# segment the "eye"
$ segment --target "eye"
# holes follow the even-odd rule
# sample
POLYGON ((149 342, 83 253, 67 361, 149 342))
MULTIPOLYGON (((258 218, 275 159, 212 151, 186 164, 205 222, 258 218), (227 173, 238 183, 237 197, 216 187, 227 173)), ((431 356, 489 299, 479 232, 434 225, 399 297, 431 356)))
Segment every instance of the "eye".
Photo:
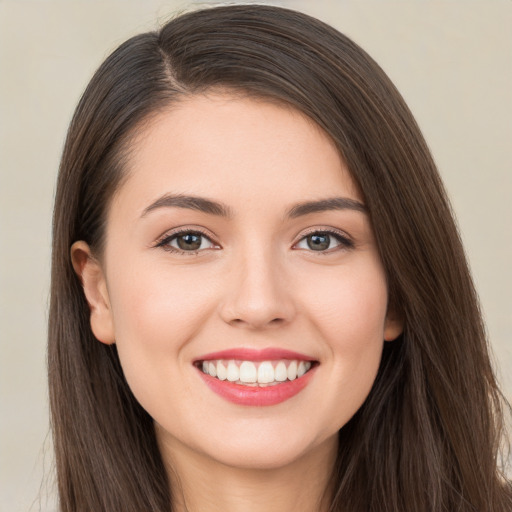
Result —
POLYGON ((192 230, 182 230, 184 231, 176 232, 164 237, 161 241, 157 243, 157 247, 161 247, 171 252, 195 254, 200 251, 207 249, 213 249, 219 247, 211 241, 211 239, 201 232, 192 230))
POLYGON ((354 244, 349 238, 340 233, 327 231, 315 231, 304 236, 295 246, 295 248, 309 250, 317 252, 331 252, 331 250, 339 248, 352 248, 354 244))

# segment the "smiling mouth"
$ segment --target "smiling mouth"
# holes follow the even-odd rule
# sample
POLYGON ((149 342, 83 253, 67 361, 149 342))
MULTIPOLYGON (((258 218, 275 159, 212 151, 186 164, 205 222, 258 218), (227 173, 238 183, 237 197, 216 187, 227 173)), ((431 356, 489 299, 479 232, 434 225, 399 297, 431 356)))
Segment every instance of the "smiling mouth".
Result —
POLYGON ((303 376, 315 366, 318 362, 293 359, 287 360, 287 359, 259 361, 224 359, 214 359, 199 361, 195 363, 197 368, 205 374, 220 381, 225 381, 243 386, 256 387, 263 387, 274 386, 299 379, 303 376))

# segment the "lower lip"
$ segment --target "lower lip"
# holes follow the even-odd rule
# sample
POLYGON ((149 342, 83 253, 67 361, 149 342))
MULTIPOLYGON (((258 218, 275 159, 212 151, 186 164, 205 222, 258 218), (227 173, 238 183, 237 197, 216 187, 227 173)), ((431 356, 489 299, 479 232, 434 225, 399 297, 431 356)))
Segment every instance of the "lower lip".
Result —
POLYGON ((238 405, 253 406, 267 406, 279 404, 291 398, 304 389, 311 379, 316 367, 312 367, 306 374, 292 381, 287 381, 275 385, 263 387, 253 386, 248 386, 231 382, 226 380, 222 381, 207 374, 198 369, 200 375, 209 388, 223 398, 238 405))

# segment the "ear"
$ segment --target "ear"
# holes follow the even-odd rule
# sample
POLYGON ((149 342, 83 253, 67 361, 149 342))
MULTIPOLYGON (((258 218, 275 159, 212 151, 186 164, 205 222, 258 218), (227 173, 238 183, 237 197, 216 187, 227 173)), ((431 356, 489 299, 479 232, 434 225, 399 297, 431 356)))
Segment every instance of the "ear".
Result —
POLYGON ((384 331, 384 340, 390 342, 388 341, 393 341, 401 335, 403 331, 404 324, 402 316, 398 313, 392 310, 388 309, 385 322, 384 331))
POLYGON ((91 329, 95 337, 100 341, 106 344, 115 344, 114 326, 112 312, 104 273, 98 260, 93 257, 90 247, 85 241, 78 241, 73 244, 71 248, 71 260, 75 271, 82 283, 84 293, 90 309, 90 321, 91 329))

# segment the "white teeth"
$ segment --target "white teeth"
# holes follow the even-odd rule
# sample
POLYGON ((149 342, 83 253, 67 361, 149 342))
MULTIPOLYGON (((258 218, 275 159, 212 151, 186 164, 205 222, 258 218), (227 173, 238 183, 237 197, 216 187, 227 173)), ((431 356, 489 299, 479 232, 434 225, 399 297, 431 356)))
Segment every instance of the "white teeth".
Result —
POLYGON ((227 371, 227 380, 233 382, 234 382, 238 381, 240 376, 239 367, 236 365, 234 361, 230 361, 228 364, 227 371))
POLYGON ((297 362, 292 360, 288 367, 287 372, 287 377, 289 380, 293 380, 297 378, 297 362))
POLYGON ((249 361, 245 361, 240 364, 239 381, 246 383, 253 383, 257 382, 257 372, 256 367, 254 363, 249 361))
POLYGON ((219 378, 221 380, 226 380, 227 376, 227 369, 222 362, 223 361, 219 361, 217 364, 217 369, 216 367, 217 373, 217 378, 219 378))
POLYGON ((204 360, 201 365, 203 372, 222 381, 227 380, 235 383, 249 385, 260 385, 265 386, 287 381, 292 381, 302 376, 311 368, 312 364, 310 361, 305 361, 291 360, 252 362, 254 361, 216 360, 204 360))
POLYGON ((275 371, 275 380, 279 382, 283 382, 287 380, 287 369, 285 363, 281 361, 277 365, 275 371))
POLYGON ((258 370, 258 376, 257 381, 261 384, 266 383, 270 383, 274 381, 274 373, 275 375, 274 369, 271 363, 267 361, 260 363, 258 370))

